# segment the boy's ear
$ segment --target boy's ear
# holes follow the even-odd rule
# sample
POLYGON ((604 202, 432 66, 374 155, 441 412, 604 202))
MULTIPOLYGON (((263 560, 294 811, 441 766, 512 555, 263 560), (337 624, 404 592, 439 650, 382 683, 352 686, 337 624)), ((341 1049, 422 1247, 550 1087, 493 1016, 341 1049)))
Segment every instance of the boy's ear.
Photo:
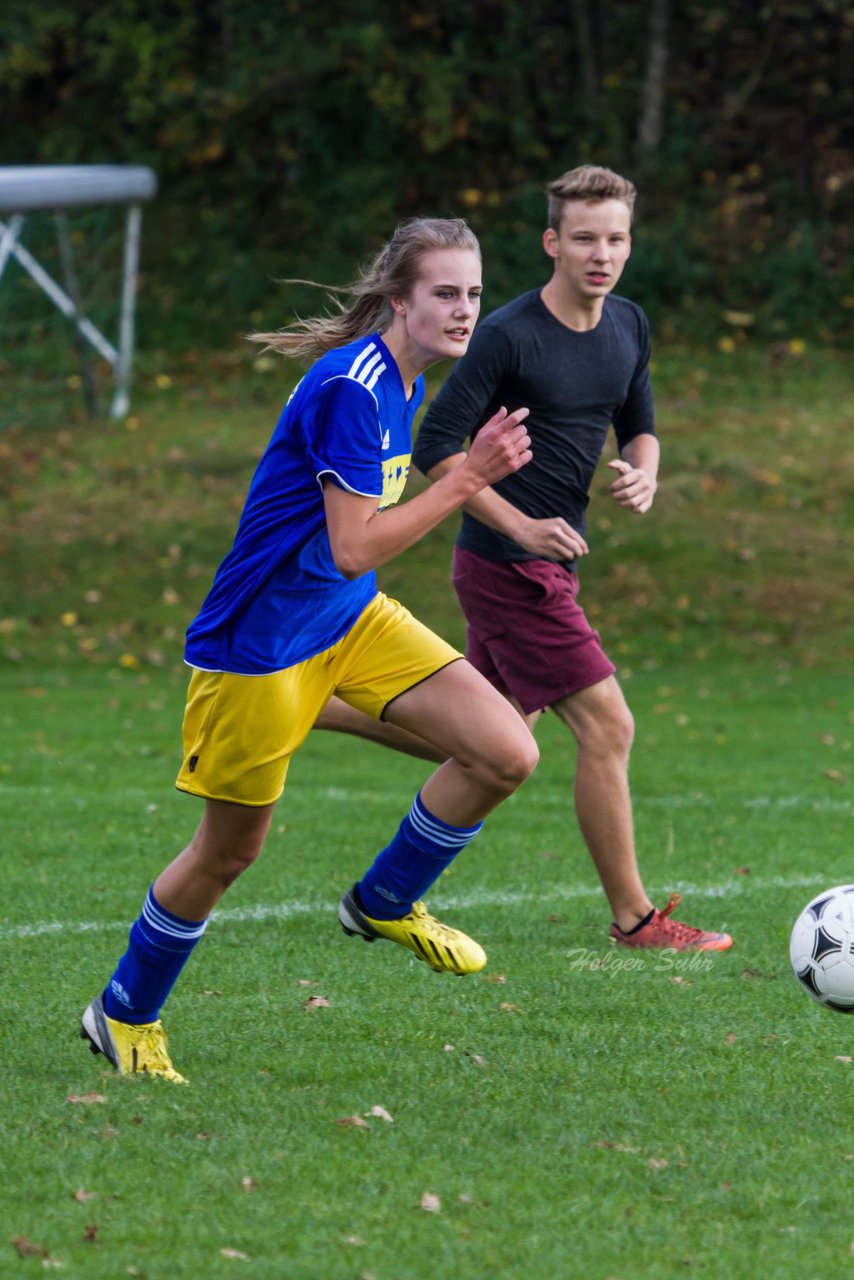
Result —
POLYGON ((558 234, 553 228, 548 228, 544 231, 542 239, 544 251, 550 257, 557 258, 559 250, 558 243, 559 239, 558 234))

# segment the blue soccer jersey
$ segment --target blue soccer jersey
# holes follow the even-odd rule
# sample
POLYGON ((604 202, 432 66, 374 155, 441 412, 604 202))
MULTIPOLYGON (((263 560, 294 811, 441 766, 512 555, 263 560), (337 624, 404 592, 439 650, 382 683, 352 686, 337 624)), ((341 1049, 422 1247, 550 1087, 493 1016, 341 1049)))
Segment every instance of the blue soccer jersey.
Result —
POLYGON ((332 557, 325 517, 322 484, 325 477, 352 493, 376 498, 380 509, 399 501, 410 466, 413 418, 424 397, 424 378, 418 377, 409 401, 397 365, 378 334, 332 351, 317 361, 293 391, 253 478, 233 546, 219 568, 210 591, 187 634, 185 660, 191 667, 251 675, 266 674, 292 666, 330 648, 349 630, 377 590, 374 571, 349 581, 340 574, 332 557))

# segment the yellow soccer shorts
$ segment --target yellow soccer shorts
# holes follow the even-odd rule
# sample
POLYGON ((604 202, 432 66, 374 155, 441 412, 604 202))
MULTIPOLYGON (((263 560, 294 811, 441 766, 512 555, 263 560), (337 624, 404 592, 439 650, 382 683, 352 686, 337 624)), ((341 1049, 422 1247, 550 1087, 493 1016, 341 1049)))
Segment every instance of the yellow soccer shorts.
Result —
POLYGON ((184 760, 176 782, 177 788, 201 797, 261 807, 275 802, 283 792, 289 762, 314 725, 317 716, 333 694, 377 720, 389 702, 463 655, 419 622, 404 606, 380 593, 368 605, 349 632, 331 648, 295 666, 268 675, 252 676, 195 669, 191 675, 183 724, 184 760))

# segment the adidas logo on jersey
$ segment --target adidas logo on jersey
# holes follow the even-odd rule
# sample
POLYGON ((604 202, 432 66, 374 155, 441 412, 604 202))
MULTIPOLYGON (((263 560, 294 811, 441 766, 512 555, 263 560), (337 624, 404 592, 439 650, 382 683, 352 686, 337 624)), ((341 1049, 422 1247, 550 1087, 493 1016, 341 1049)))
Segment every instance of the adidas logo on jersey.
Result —
POLYGON ((382 450, 387 450, 390 446, 390 438, 389 431, 387 428, 383 436, 381 446, 382 450))

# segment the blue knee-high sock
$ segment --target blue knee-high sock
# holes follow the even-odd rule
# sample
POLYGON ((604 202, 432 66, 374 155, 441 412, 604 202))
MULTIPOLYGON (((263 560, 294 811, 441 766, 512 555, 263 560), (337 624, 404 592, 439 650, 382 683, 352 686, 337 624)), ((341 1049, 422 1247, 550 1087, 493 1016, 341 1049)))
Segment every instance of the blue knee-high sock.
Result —
POLYGON ((197 942, 205 931, 207 921, 192 922, 181 919, 158 904, 151 888, 144 903, 141 915, 131 928, 128 947, 104 993, 104 1006, 107 1016, 126 1023, 139 1024, 156 1021, 163 1005, 197 942))
POLYGON ((357 886, 358 896, 367 915, 376 919, 397 919, 408 913, 414 901, 419 900, 445 869, 480 830, 483 824, 465 828, 454 827, 437 818, 426 809, 419 793, 390 844, 379 853, 372 866, 357 886))

